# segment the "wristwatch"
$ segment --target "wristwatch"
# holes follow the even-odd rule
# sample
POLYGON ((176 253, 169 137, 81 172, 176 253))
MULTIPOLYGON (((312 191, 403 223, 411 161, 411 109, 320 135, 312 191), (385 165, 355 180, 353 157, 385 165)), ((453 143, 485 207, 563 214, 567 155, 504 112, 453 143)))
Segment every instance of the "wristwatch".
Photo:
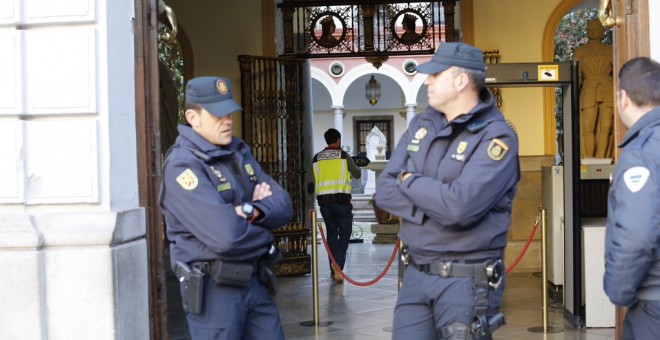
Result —
POLYGON ((249 203, 243 203, 241 208, 246 217, 244 218, 247 220, 251 223, 254 222, 255 218, 256 218, 255 213, 254 206, 249 203))

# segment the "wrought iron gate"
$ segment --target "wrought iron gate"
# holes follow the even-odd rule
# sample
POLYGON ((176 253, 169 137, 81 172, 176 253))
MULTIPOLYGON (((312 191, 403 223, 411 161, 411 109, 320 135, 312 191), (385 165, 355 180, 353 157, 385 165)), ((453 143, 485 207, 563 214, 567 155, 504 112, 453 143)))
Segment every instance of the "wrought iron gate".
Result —
POLYGON ((241 74, 241 100, 244 111, 242 125, 243 139, 251 146, 252 152, 264 171, 274 178, 290 194, 293 204, 293 219, 289 225, 274 232, 277 245, 284 255, 284 259, 276 269, 278 275, 294 275, 310 273, 310 258, 307 252, 307 237, 310 231, 304 224, 304 179, 305 169, 304 165, 303 120, 304 109, 303 98, 303 67, 305 60, 299 59, 263 57, 240 55, 239 59, 241 74))

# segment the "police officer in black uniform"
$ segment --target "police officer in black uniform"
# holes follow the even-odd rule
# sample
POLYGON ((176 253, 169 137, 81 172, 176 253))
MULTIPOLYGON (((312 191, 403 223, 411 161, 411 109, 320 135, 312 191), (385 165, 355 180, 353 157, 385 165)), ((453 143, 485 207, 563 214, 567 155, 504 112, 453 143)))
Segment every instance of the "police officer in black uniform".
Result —
POLYGON ((400 140, 384 170, 377 181, 377 205, 402 219, 399 236, 404 245, 402 252, 406 270, 394 313, 393 339, 490 339, 492 331, 503 324, 503 316, 498 312, 503 290, 503 269, 502 258, 511 221, 511 208, 519 178, 518 137, 495 105, 493 97, 485 87, 485 67, 482 52, 466 43, 441 43, 430 61, 417 67, 418 72, 427 74, 429 108, 414 118, 400 140))
POLYGON ((269 266, 276 260, 278 252, 273 245, 272 231, 287 224, 292 218, 292 204, 289 195, 269 176, 263 172, 244 141, 232 136, 232 113, 242 110, 232 97, 230 80, 216 77, 199 77, 188 81, 186 88, 185 125, 178 125, 179 136, 166 157, 161 188, 160 205, 166 221, 173 267, 181 284, 182 298, 192 339, 285 339, 273 296, 276 291, 276 280, 269 266))
POLYGON ((622 123, 629 129, 619 146, 622 150, 617 162, 608 196, 608 209, 605 242, 605 260, 604 289, 611 302, 618 306, 628 308, 624 321, 621 339, 660 339, 660 154, 660 71, 660 63, 647 57, 639 57, 627 61, 620 70, 618 79, 617 104, 622 123))

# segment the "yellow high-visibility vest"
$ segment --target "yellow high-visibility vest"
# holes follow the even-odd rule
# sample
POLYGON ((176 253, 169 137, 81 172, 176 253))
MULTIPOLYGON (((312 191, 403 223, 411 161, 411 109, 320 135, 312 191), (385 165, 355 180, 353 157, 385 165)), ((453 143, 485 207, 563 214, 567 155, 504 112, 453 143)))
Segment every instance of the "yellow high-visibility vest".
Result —
POLYGON ((339 194, 351 194, 351 181, 346 158, 342 154, 341 150, 337 149, 327 149, 320 152, 314 157, 313 168, 315 180, 315 189, 316 195, 339 194))

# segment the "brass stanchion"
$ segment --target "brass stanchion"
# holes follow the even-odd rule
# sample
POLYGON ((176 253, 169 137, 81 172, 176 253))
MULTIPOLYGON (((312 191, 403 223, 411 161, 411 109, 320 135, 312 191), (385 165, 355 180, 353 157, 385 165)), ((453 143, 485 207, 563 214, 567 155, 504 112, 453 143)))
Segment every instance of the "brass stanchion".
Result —
POLYGON ((546 217, 546 211, 543 207, 539 207, 539 211, 541 215, 541 238, 542 270, 542 327, 534 327, 528 328, 528 331, 538 333, 555 333, 562 332, 563 328, 551 327, 548 326, 548 301, 547 294, 548 296, 547 287, 547 240, 546 217))
POLYGON ((310 209, 310 213, 312 228, 312 264, 311 262, 312 267, 313 293, 313 320, 301 322, 300 325, 310 327, 319 327, 317 326, 325 327, 330 325, 333 323, 328 321, 324 322, 320 321, 318 281, 318 260, 317 237, 320 222, 317 222, 316 211, 315 209, 310 209))
POLYGON ((405 264, 403 263, 402 256, 403 243, 399 240, 396 241, 399 242, 398 261, 398 283, 397 287, 399 292, 401 288, 403 283, 403 278, 405 271, 405 264))

